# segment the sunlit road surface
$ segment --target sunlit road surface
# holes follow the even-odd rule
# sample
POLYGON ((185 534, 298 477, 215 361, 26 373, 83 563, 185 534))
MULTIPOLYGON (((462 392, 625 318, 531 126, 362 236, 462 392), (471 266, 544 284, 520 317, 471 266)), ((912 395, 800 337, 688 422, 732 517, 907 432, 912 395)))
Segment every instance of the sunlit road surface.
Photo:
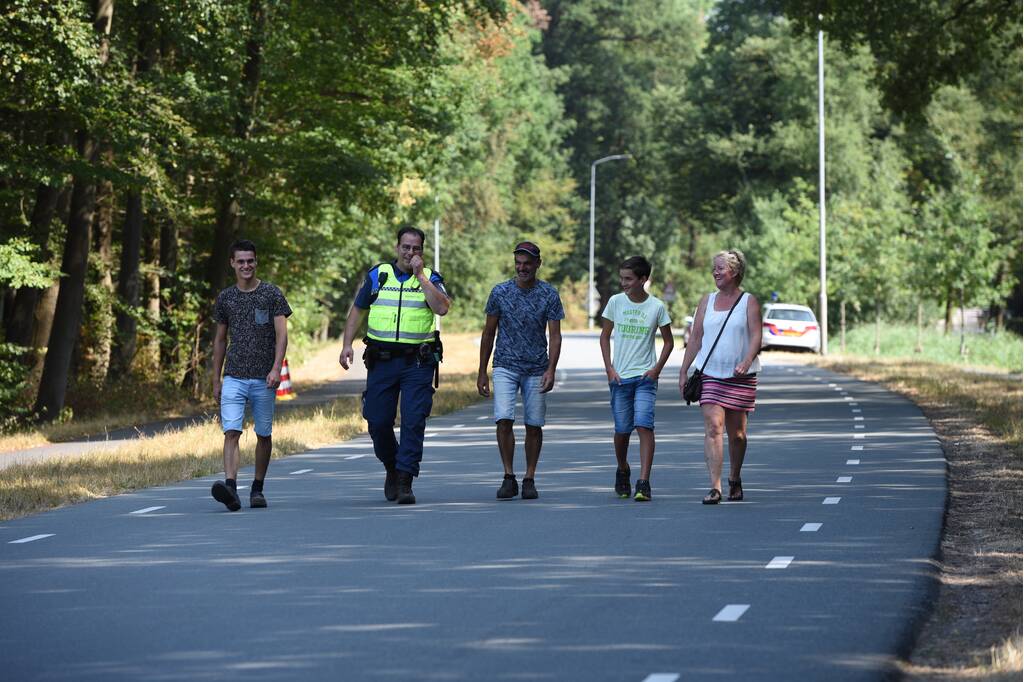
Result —
MULTIPOLYGON (((270 508, 229 513, 208 495, 212 477, 100 500, 0 525, 0 656, 5 680, 625 680, 665 682, 699 679, 804 680, 877 680, 892 674, 894 657, 905 651, 930 599, 945 496, 945 462, 935 437, 918 408, 877 386, 774 358, 760 376, 758 408, 751 418, 742 503, 699 504, 708 487, 699 407, 683 405, 676 389, 680 349, 660 382, 652 503, 615 498, 608 390, 594 336, 566 337, 558 386, 550 396, 536 501, 494 499, 501 475, 489 402, 429 421, 422 475, 415 483, 418 505, 399 507, 382 499, 383 472, 366 437, 273 462, 266 488, 270 508)), ((517 475, 522 476, 522 431, 518 428, 517 475)), ((635 438, 630 459, 638 472, 635 438)))

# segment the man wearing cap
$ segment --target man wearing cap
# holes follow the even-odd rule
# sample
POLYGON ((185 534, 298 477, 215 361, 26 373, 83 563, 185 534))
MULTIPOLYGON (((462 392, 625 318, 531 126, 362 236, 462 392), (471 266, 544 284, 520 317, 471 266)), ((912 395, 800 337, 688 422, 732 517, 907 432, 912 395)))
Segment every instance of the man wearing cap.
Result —
POLYGON ((440 274, 424 266, 422 255, 425 236, 420 229, 406 225, 397 230, 396 260, 370 268, 349 312, 344 332, 340 364, 347 370, 353 360, 353 339, 365 316, 369 313, 364 361, 368 369, 366 389, 363 394, 363 415, 367 422, 376 455, 386 469, 384 489, 385 499, 403 504, 416 504, 411 482, 419 473, 426 421, 432 408, 433 390, 441 349, 434 316, 447 314, 450 303, 440 274), (399 440, 395 438, 394 426, 400 399, 402 416, 399 440))
POLYGON ((504 479, 497 493, 497 499, 511 499, 521 494, 513 466, 515 443, 513 428, 517 392, 522 394, 526 432, 525 449, 526 469, 522 484, 521 499, 536 499, 538 495, 534 479, 542 444, 542 428, 545 422, 546 394, 553 389, 561 344, 560 321, 565 317, 557 289, 535 277, 542 260, 539 247, 531 242, 520 242, 514 249, 516 277, 494 286, 485 307, 486 321, 481 340, 480 360, 477 385, 480 396, 491 396, 486 368, 493 348, 494 412, 498 448, 504 469, 504 479))

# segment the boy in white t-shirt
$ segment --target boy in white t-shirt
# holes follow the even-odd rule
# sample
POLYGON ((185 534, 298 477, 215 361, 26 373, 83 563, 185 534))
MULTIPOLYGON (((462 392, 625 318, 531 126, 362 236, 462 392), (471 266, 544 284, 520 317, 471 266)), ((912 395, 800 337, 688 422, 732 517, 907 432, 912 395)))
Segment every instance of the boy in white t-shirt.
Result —
POLYGON ((615 425, 613 438, 617 465, 615 489, 620 498, 629 498, 631 493, 630 472, 627 456, 631 434, 635 427, 639 435, 641 475, 636 481, 635 501, 651 501, 650 477, 655 446, 654 423, 655 405, 659 375, 667 362, 674 345, 669 316, 665 304, 644 290, 651 273, 651 265, 644 257, 634 256, 621 263, 619 271, 622 292, 611 297, 602 315, 602 329, 600 343, 611 394, 611 405, 615 425), (660 356, 655 362, 655 336, 659 330, 664 341, 660 356), (614 361, 610 350, 614 330, 614 361))

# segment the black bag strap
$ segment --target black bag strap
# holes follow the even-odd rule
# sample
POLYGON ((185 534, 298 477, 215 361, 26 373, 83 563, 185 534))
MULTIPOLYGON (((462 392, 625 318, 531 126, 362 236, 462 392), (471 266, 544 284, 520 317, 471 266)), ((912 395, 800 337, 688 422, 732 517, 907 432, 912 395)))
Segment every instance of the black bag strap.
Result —
MULTIPOLYGON (((746 292, 742 292, 730 309, 728 314, 714 342, 705 359, 705 361, 699 371, 703 374, 703 372, 724 330, 733 311, 740 301, 745 296, 746 292)), ((706 316, 706 309, 705 311, 705 318, 706 316)))

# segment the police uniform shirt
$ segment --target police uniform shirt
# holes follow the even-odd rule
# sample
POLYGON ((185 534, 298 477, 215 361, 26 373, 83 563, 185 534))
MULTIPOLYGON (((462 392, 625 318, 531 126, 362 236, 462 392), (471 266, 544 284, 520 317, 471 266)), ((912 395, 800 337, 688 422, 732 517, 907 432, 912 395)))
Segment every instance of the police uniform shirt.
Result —
MULTIPOLYGON (((357 308, 368 310, 372 305, 380 286, 378 265, 369 270, 357 294, 354 304, 357 308)), ((442 294, 448 296, 444 283, 444 279, 438 271, 431 271, 430 282, 435 285, 442 294)), ((397 260, 392 260, 391 265, 398 283, 403 283, 415 276, 411 273, 404 273, 398 268, 397 260)), ((383 346, 393 346, 401 348, 407 348, 408 344, 395 343, 391 344, 384 342, 374 341, 383 346)))

